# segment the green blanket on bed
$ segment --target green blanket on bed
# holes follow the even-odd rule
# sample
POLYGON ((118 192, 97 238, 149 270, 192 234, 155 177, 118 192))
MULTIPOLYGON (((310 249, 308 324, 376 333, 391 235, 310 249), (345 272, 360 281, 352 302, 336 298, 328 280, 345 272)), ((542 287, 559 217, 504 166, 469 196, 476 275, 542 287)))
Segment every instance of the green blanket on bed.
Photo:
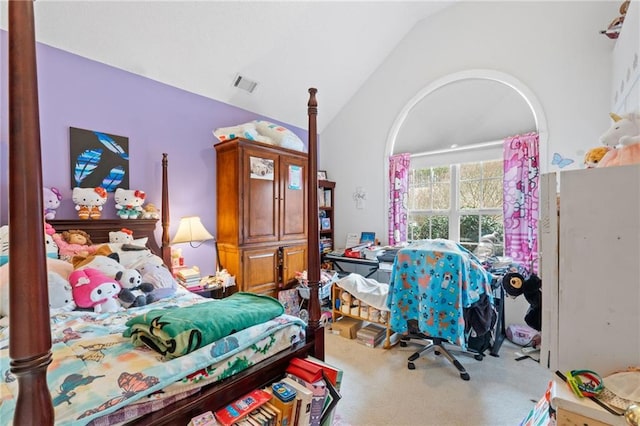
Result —
POLYGON ((239 292, 224 299, 216 300, 185 307, 178 307, 167 309, 155 309, 131 319, 126 323, 128 329, 123 332, 123 337, 131 337, 134 345, 139 346, 146 345, 168 358, 174 358, 187 354, 238 331, 269 320, 282 314, 284 309, 280 302, 273 298, 268 296, 239 292))

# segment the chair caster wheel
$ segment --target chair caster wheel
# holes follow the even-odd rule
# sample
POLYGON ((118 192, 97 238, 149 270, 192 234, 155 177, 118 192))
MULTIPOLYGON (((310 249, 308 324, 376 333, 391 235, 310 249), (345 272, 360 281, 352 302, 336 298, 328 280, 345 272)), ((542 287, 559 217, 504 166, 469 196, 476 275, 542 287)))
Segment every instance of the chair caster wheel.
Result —
POLYGON ((482 356, 484 355, 479 354, 478 355, 474 355, 474 358, 479 361, 482 361, 484 357, 482 356))
POLYGON ((412 362, 408 362, 407 367, 408 365, 408 369, 413 370, 415 370, 415 364, 412 362))
POLYGON ((399 342, 400 346, 401 347, 407 347, 407 342, 402 340, 399 342))
POLYGON ((468 373, 464 372, 465 373, 460 373, 460 378, 461 376, 462 380, 469 381, 470 379, 470 377, 468 373))

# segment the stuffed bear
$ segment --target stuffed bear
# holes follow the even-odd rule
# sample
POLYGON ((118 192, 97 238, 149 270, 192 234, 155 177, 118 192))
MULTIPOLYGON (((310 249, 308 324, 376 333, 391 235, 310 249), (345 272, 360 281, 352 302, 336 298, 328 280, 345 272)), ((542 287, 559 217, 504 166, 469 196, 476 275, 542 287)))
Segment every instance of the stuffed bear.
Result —
POLYGON ((525 323, 539 332, 541 329, 541 315, 542 311, 541 306, 542 302, 541 293, 541 289, 542 281, 537 275, 532 273, 525 279, 523 275, 519 273, 508 273, 504 275, 502 283, 504 289, 507 294, 513 297, 517 297, 523 293, 530 306, 525 316, 525 323))
POLYGON ((75 209, 77 210, 79 218, 84 220, 89 219, 98 219, 101 217, 103 206, 107 200, 107 193, 105 189, 100 187, 90 188, 86 188, 74 187, 72 194, 72 199, 75 205, 75 209))
POLYGON ((60 205, 62 199, 62 195, 58 189, 54 187, 49 188, 47 187, 43 187, 44 220, 50 220, 55 219, 56 210, 60 205))
POLYGON ((115 203, 116 201, 115 208, 116 208, 118 217, 122 219, 136 219, 140 217, 143 211, 142 204, 143 206, 146 196, 145 192, 140 190, 134 190, 117 188, 114 195, 115 203))
POLYGON ((114 279, 107 276, 99 270, 90 268, 80 270, 76 270, 71 273, 69 277, 69 281, 72 287, 73 297, 78 307, 85 308, 94 308, 95 313, 112 312, 117 312, 120 308, 117 298, 122 286, 114 279))
POLYGON ((160 215, 159 211, 156 206, 152 203, 149 203, 145 205, 144 204, 143 209, 142 218, 145 219, 159 219, 160 215))

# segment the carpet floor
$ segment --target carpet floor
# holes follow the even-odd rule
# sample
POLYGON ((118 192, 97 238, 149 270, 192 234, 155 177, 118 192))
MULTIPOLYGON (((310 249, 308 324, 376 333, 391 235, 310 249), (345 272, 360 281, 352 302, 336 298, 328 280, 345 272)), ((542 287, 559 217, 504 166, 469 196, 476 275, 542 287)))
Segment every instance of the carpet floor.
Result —
POLYGON ((462 380, 457 369, 443 356, 438 356, 432 353, 415 361, 415 370, 407 369, 407 359, 416 349, 415 344, 404 347, 397 345, 389 349, 367 347, 352 340, 333 334, 327 329, 325 336, 325 360, 344 370, 341 392, 342 398, 338 404, 333 426, 381 426, 386 425, 427 426, 469 425, 486 426, 517 426, 543 394, 553 374, 531 359, 516 360, 519 347, 506 340, 500 349, 499 357, 486 356, 480 361, 468 356, 461 355, 457 357, 471 377, 469 381, 462 380))

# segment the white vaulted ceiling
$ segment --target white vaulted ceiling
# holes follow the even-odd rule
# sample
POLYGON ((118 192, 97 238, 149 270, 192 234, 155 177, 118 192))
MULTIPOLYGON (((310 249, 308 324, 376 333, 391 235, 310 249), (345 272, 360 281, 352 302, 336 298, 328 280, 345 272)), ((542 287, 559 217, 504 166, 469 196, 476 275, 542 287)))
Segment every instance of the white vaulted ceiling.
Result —
MULTIPOLYGON (((417 22, 434 16, 457 1, 146 1, 83 0, 79 1, 39 0, 35 2, 36 37, 39 42, 302 128, 307 128, 306 104, 308 87, 318 87, 321 106, 318 121, 320 134, 417 22), (259 84, 252 94, 232 86, 232 82, 238 73, 259 84)), ((470 143, 504 137, 491 128, 509 122, 517 129, 530 128, 531 116, 526 114, 527 123, 521 124, 509 118, 509 113, 522 110, 522 99, 496 84, 487 98, 487 87, 467 87, 456 90, 452 87, 421 102, 403 126, 401 139, 424 145, 425 126, 431 129, 427 145, 437 148, 440 143, 470 143), (455 136, 460 142, 451 142, 451 129, 458 124, 456 113, 465 115, 465 121, 478 123, 468 135, 460 131, 455 136), (455 92, 460 94, 460 99, 444 109, 440 100, 444 95, 449 101, 455 92), (448 132, 446 142, 439 141, 437 132, 448 132), (491 119, 486 116, 497 109, 500 113, 491 119), (414 140, 420 133, 424 140, 414 140)), ((0 26, 6 30, 6 1, 1 1, 0 26)))

